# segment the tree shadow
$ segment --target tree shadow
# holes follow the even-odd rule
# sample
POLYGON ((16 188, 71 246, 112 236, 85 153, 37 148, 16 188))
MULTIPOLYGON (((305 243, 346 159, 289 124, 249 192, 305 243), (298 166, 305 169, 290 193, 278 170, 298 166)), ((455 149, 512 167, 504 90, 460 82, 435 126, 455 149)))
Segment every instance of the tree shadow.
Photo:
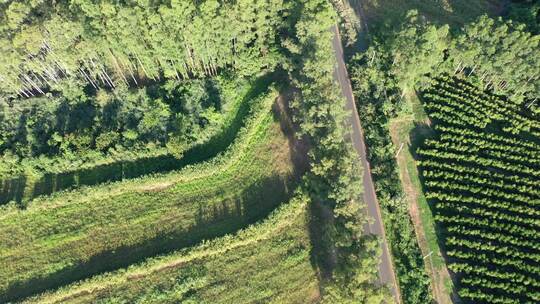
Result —
POLYGON ((409 10, 417 10, 420 16, 424 16, 431 22, 438 25, 448 24, 453 28, 458 28, 467 23, 472 22, 482 15, 497 16, 502 14, 507 10, 509 1, 504 0, 498 1, 481 1, 459 0, 434 0, 428 1, 418 0, 398 1, 384 0, 372 1, 350 0, 352 6, 356 13, 360 16, 359 7, 362 5, 366 21, 370 26, 370 30, 373 28, 378 28, 386 26, 394 27, 404 20, 403 18, 409 10))
POLYGON ((26 176, 20 176, 15 178, 0 180, 0 204, 6 204, 11 201, 19 203, 22 201, 24 193, 26 181, 26 176))
MULTIPOLYGON (((312 248, 310 252, 310 262, 313 268, 317 270, 321 280, 326 280, 331 278, 332 272, 336 264, 336 256, 332 246, 328 242, 328 233, 333 225, 333 216, 331 211, 327 206, 316 201, 312 201, 308 207, 308 231, 312 248)), ((280 126, 283 133, 287 136, 289 144, 291 159, 294 165, 295 172, 294 175, 298 180, 309 170, 310 164, 308 153, 310 146, 308 138, 298 136, 300 129, 299 125, 292 120, 290 103, 297 91, 291 87, 287 87, 282 89, 282 93, 273 107, 275 117, 279 117, 280 126)))
POLYGON ((235 197, 207 205, 199 202, 195 223, 188 228, 161 235, 130 246, 119 247, 112 251, 104 252, 94 256, 86 261, 82 261, 69 268, 65 268, 48 276, 11 284, 0 296, 0 302, 17 301, 44 291, 57 288, 94 275, 127 267, 133 264, 144 262, 147 258, 170 253, 174 251, 198 244, 202 241, 223 236, 237 231, 264 218, 283 202, 290 198, 294 178, 276 175, 255 182, 235 197))
MULTIPOLYGON (((291 155, 293 170, 290 174, 282 175, 277 174, 254 182, 237 195, 211 204, 198 203, 194 224, 188 228, 166 233, 133 245, 117 248, 115 250, 101 253, 72 267, 63 269, 45 277, 15 283, 10 285, 0 297, 0 301, 17 301, 44 291, 58 288, 76 281, 98 274, 124 268, 130 265, 142 262, 149 258, 173 252, 200 243, 201 241, 219 237, 232 233, 264 219, 282 203, 290 199, 305 170, 307 164, 300 161, 295 162, 296 157, 291 155)), ((297 139, 290 128, 288 113, 279 111, 279 107, 274 107, 274 119, 280 122, 281 129, 287 130, 288 145, 291 153, 305 153, 301 139, 297 139)), ((302 156, 298 159, 307 160, 307 156, 302 156)), ((218 196, 226 193, 212 193, 218 196)))
MULTIPOLYGON (((409 151, 415 160, 421 160, 421 157, 417 153, 418 149, 422 147, 425 140, 438 138, 438 136, 434 129, 427 124, 415 122, 413 128, 409 134, 410 143, 409 147, 409 151)), ((435 221, 434 222, 435 233, 438 245, 441 250, 441 254, 445 264, 449 265, 450 259, 446 252, 445 240, 446 234, 444 226, 435 221)), ((453 289, 450 295, 453 303, 460 303, 462 302, 457 289, 458 283, 458 278, 456 274, 449 269, 448 269, 453 285, 453 289)), ((418 177, 420 181, 420 190, 423 193, 427 193, 427 189, 423 172, 422 167, 418 166, 418 177)), ((432 215, 436 214, 435 201, 426 197, 426 201, 432 215)))
POLYGON ((186 151, 180 160, 169 154, 150 157, 145 157, 134 160, 122 161, 96 166, 89 168, 60 173, 46 173, 41 177, 31 183, 23 175, 7 180, 0 179, 0 183, 4 185, 0 190, 0 204, 14 201, 20 204, 42 195, 49 195, 55 192, 77 188, 83 186, 91 186, 141 177, 147 175, 165 173, 183 168, 188 165, 211 159, 224 151, 232 144, 238 132, 245 124, 245 120, 258 96, 267 92, 269 87, 279 76, 275 73, 268 73, 254 81, 249 91, 244 97, 236 114, 228 126, 205 142, 197 145, 186 151), (24 197, 19 193, 25 193, 24 197), (5 187, 6 183, 10 185, 5 187))

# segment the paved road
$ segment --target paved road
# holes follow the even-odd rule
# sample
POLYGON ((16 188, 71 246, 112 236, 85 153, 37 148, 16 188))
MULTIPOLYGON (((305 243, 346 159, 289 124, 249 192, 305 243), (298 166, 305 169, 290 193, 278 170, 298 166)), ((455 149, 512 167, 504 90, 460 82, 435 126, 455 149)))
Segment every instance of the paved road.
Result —
POLYGON ((337 65, 334 76, 341 86, 342 92, 347 101, 346 108, 351 111, 351 115, 350 119, 352 126, 352 131, 351 138, 355 149, 360 157, 363 169, 363 197, 364 201, 367 205, 367 213, 374 221, 365 227, 366 232, 370 234, 374 234, 382 238, 382 256, 381 263, 378 270, 380 283, 389 285, 394 296, 397 302, 400 302, 395 273, 391 262, 378 202, 376 196, 370 170, 370 166, 366 156, 366 148, 359 117, 356 108, 350 82, 344 61, 342 45, 337 26, 332 29, 334 33, 333 47, 336 57, 337 65))

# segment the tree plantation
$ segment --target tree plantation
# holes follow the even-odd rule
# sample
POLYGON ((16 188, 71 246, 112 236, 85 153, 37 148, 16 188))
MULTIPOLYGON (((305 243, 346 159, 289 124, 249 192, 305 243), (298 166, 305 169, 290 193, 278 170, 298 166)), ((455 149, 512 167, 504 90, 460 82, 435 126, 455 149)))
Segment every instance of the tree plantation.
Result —
POLYGON ((364 52, 358 52, 352 47, 350 64, 359 113, 365 128, 373 174, 392 248, 405 303, 536 303, 540 301, 538 247, 540 232, 539 202, 540 168, 540 114, 539 105, 540 37, 538 33, 538 4, 533 1, 490 1, 494 8, 475 12, 484 1, 468 5, 459 1, 445 5, 400 1, 398 5, 416 9, 406 12, 388 11, 388 17, 376 9, 372 0, 365 5, 360 6, 367 18, 380 17, 369 30, 369 48, 364 52))
POLYGON ((427 112, 435 121, 436 139, 427 140, 418 152, 421 158, 420 167, 425 181, 427 198, 433 200, 436 212, 436 219, 445 226, 445 242, 451 270, 459 274, 460 296, 473 302, 482 301, 498 303, 535 303, 540 301, 540 282, 537 277, 540 272, 540 209, 538 205, 540 194, 538 183, 540 179, 540 116, 519 103, 494 95, 487 94, 465 82, 444 76, 422 94, 427 112))
POLYGON ((530 0, 449 0, 445 1, 383 0, 0 0, 0 303, 48 303, 377 304, 540 304, 540 3, 530 0))

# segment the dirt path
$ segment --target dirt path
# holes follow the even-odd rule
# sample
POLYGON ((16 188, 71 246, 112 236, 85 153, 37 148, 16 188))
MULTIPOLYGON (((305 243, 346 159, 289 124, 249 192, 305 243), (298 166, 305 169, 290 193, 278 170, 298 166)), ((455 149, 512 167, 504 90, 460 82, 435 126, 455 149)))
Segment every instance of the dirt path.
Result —
POLYGON ((446 290, 445 281, 451 279, 446 267, 435 268, 432 261, 432 254, 436 254, 430 250, 423 226, 420 209, 418 204, 419 196, 419 189, 417 189, 411 179, 409 169, 407 165, 408 161, 407 158, 412 157, 408 150, 411 144, 409 138, 403 140, 400 136, 400 131, 404 129, 409 129, 406 125, 414 123, 412 118, 393 119, 389 127, 391 138, 395 147, 401 147, 396 157, 399 170, 399 174, 402 185, 408 201, 409 211, 414 227, 419 246, 424 257, 427 271, 430 278, 433 295, 437 303, 442 304, 451 304, 452 300, 446 290))

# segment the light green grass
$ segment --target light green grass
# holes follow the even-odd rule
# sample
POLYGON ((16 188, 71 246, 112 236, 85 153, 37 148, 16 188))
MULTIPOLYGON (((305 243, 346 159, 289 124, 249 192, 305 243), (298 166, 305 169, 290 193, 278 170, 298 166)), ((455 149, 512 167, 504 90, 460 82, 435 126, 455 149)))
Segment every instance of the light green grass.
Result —
POLYGON ((288 140, 271 114, 270 107, 277 95, 274 91, 259 100, 257 110, 253 112, 246 128, 241 131, 237 140, 226 153, 207 162, 188 167, 177 173, 113 184, 97 188, 88 188, 73 192, 56 194, 51 198, 41 198, 30 203, 27 210, 7 209, 0 214, 0 265, 7 265, 0 270, 0 300, 15 299, 43 290, 60 286, 93 274, 126 266, 150 256, 192 245, 202 240, 233 232, 263 217, 289 196, 294 174, 288 140))
POLYGON ((228 236, 211 241, 202 245, 150 260, 138 265, 134 265, 125 270, 109 273, 29 299, 26 303, 227 303, 311 303, 319 298, 319 281, 310 261, 311 244, 309 234, 308 199, 303 195, 299 194, 262 222, 249 227, 233 236, 228 236))
POLYGON ((431 273, 432 284, 432 288, 435 288, 434 284, 443 283, 438 286, 444 294, 443 297, 449 301, 450 296, 454 289, 453 282, 447 277, 441 279, 441 274, 445 272, 446 264, 438 241, 437 228, 432 211, 425 197, 417 166, 411 150, 421 143, 425 138, 430 136, 432 132, 426 124, 428 118, 418 97, 414 94, 406 99, 411 103, 412 113, 402 115, 389 123, 395 128, 396 141, 405 144, 400 153, 405 162, 397 161, 399 167, 405 166, 407 168, 400 168, 401 174, 407 174, 411 184, 416 194, 416 203, 418 207, 422 231, 425 238, 425 242, 419 242, 424 254, 432 253, 430 257, 426 259, 426 264, 432 263, 434 273, 431 273))

